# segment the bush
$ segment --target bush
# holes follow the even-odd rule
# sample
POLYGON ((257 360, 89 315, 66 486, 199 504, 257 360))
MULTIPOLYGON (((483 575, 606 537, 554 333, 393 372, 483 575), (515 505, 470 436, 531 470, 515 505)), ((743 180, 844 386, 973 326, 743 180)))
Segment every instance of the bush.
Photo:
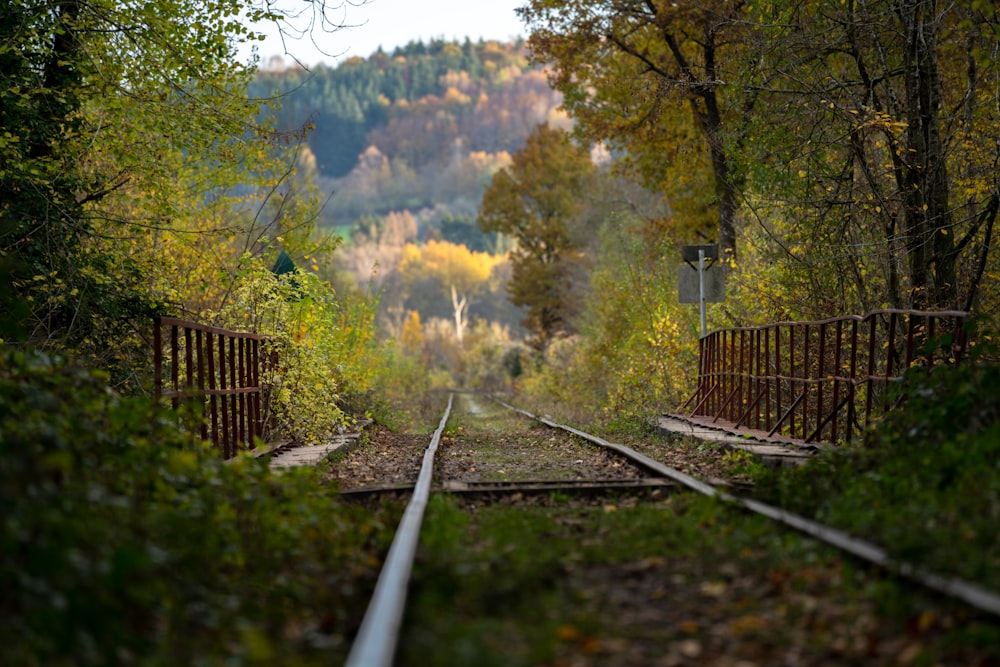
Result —
POLYGON ((297 441, 315 445, 328 439, 339 425, 348 423, 352 418, 341 408, 372 389, 382 361, 375 338, 374 316, 376 304, 373 299, 352 294, 337 295, 330 285, 313 274, 297 270, 280 276, 275 275, 258 262, 251 262, 236 278, 232 297, 216 316, 216 322, 228 328, 250 330, 268 336, 267 352, 275 352, 278 366, 270 369, 266 381, 272 386, 273 408, 279 431, 297 441))
POLYGON ((331 649, 339 658, 351 630, 346 621, 360 616, 375 575, 379 516, 341 505, 331 493, 316 493, 322 481, 312 469, 272 475, 266 463, 248 457, 226 464, 176 427, 175 417, 142 398, 126 398, 108 391, 104 377, 40 354, 1 350, 0 355, 0 497, 4 510, 0 523, 0 618, 0 665, 130 665, 271 664, 279 654, 283 665, 330 663, 331 649))
POLYGON ((952 367, 912 368, 897 389, 907 397, 903 408, 893 411, 868 434, 864 443, 831 451, 795 471, 766 471, 757 481, 756 495, 797 512, 812 516, 858 535, 871 536, 897 558, 985 583, 995 589, 1000 588, 1000 537, 995 530, 1000 514, 1000 398, 1000 366, 971 362, 952 367))

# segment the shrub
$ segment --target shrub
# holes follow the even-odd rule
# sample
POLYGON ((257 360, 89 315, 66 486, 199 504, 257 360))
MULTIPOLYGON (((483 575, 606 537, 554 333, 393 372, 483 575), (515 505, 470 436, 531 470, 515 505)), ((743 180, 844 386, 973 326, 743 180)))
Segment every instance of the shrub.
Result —
POLYGON ((374 300, 352 294, 340 296, 316 275, 298 270, 277 276, 257 262, 250 262, 236 280, 231 297, 216 316, 216 321, 229 328, 250 330, 269 336, 268 352, 274 352, 278 362, 265 380, 272 386, 273 408, 280 430, 296 440, 314 445, 328 438, 338 425, 348 422, 351 418, 342 409, 348 396, 362 396, 372 389, 381 363, 375 339, 374 300))
POLYGON ((321 481, 312 469, 273 475, 265 462, 242 457, 227 465, 177 427, 174 415, 158 409, 148 399, 122 397, 108 390, 105 377, 37 353, 0 350, 0 541, 0 619, 0 665, 141 665, 271 664, 277 654, 285 665, 327 663, 352 629, 344 624, 364 609, 376 550, 385 547, 373 538, 380 516, 341 505, 332 494, 316 492, 321 481))
POLYGON ((871 536, 897 558, 983 582, 994 588, 1000 586, 1000 539, 995 529, 1000 512, 1000 475, 997 471, 1000 449, 1000 366, 972 361, 954 367, 911 368, 897 389, 907 397, 903 407, 890 413, 867 434, 864 443, 833 450, 794 471, 764 471, 757 480, 756 496, 836 526, 858 535, 871 536))

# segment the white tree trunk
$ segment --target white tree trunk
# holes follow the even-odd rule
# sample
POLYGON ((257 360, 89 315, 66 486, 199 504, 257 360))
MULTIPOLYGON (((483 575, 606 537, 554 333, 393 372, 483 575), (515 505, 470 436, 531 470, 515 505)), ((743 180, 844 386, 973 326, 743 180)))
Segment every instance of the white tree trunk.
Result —
POLYGON ((468 303, 466 295, 462 295, 460 299, 454 284, 451 289, 457 341, 460 347, 463 342, 463 338, 465 323, 465 313, 468 303))

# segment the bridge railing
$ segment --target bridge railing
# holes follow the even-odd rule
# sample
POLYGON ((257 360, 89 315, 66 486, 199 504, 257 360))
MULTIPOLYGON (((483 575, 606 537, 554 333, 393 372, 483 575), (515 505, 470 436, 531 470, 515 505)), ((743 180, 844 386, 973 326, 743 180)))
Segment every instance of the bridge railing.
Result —
POLYGON ((742 427, 802 441, 836 443, 851 439, 854 433, 891 409, 886 389, 914 364, 957 363, 965 353, 968 340, 964 326, 969 313, 954 311, 877 310, 863 316, 845 316, 810 322, 784 322, 754 327, 717 330, 701 338, 698 389, 680 410, 693 418, 706 419, 738 428, 742 427))
POLYGON ((184 403, 192 404, 203 414, 200 427, 202 440, 210 441, 220 449, 224 458, 231 458, 241 449, 254 449, 257 440, 264 436, 264 400, 261 380, 263 376, 261 342, 267 338, 255 333, 237 332, 170 317, 159 317, 154 320, 153 339, 154 373, 154 390, 158 399, 169 399, 175 411, 184 403))

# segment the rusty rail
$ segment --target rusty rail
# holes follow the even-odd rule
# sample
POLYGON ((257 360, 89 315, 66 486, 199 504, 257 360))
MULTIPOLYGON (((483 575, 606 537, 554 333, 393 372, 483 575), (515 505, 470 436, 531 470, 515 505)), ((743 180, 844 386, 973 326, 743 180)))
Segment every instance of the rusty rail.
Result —
POLYGON ((154 373, 154 388, 157 399, 169 399, 173 408, 177 411, 182 403, 192 404, 202 412, 201 437, 219 447, 224 458, 232 458, 240 448, 253 449, 257 440, 263 438, 262 362, 260 343, 267 338, 255 333, 236 332, 169 317, 159 317, 154 320, 153 339, 154 373))
POLYGON ((961 359, 968 343, 964 325, 969 313, 958 311, 877 310, 863 316, 845 316, 810 322, 784 322, 754 327, 717 330, 700 339, 698 388, 681 409, 683 413, 693 406, 688 415, 737 428, 743 427, 806 442, 836 443, 851 439, 855 432, 880 417, 891 408, 886 389, 914 364, 955 363, 961 359))

